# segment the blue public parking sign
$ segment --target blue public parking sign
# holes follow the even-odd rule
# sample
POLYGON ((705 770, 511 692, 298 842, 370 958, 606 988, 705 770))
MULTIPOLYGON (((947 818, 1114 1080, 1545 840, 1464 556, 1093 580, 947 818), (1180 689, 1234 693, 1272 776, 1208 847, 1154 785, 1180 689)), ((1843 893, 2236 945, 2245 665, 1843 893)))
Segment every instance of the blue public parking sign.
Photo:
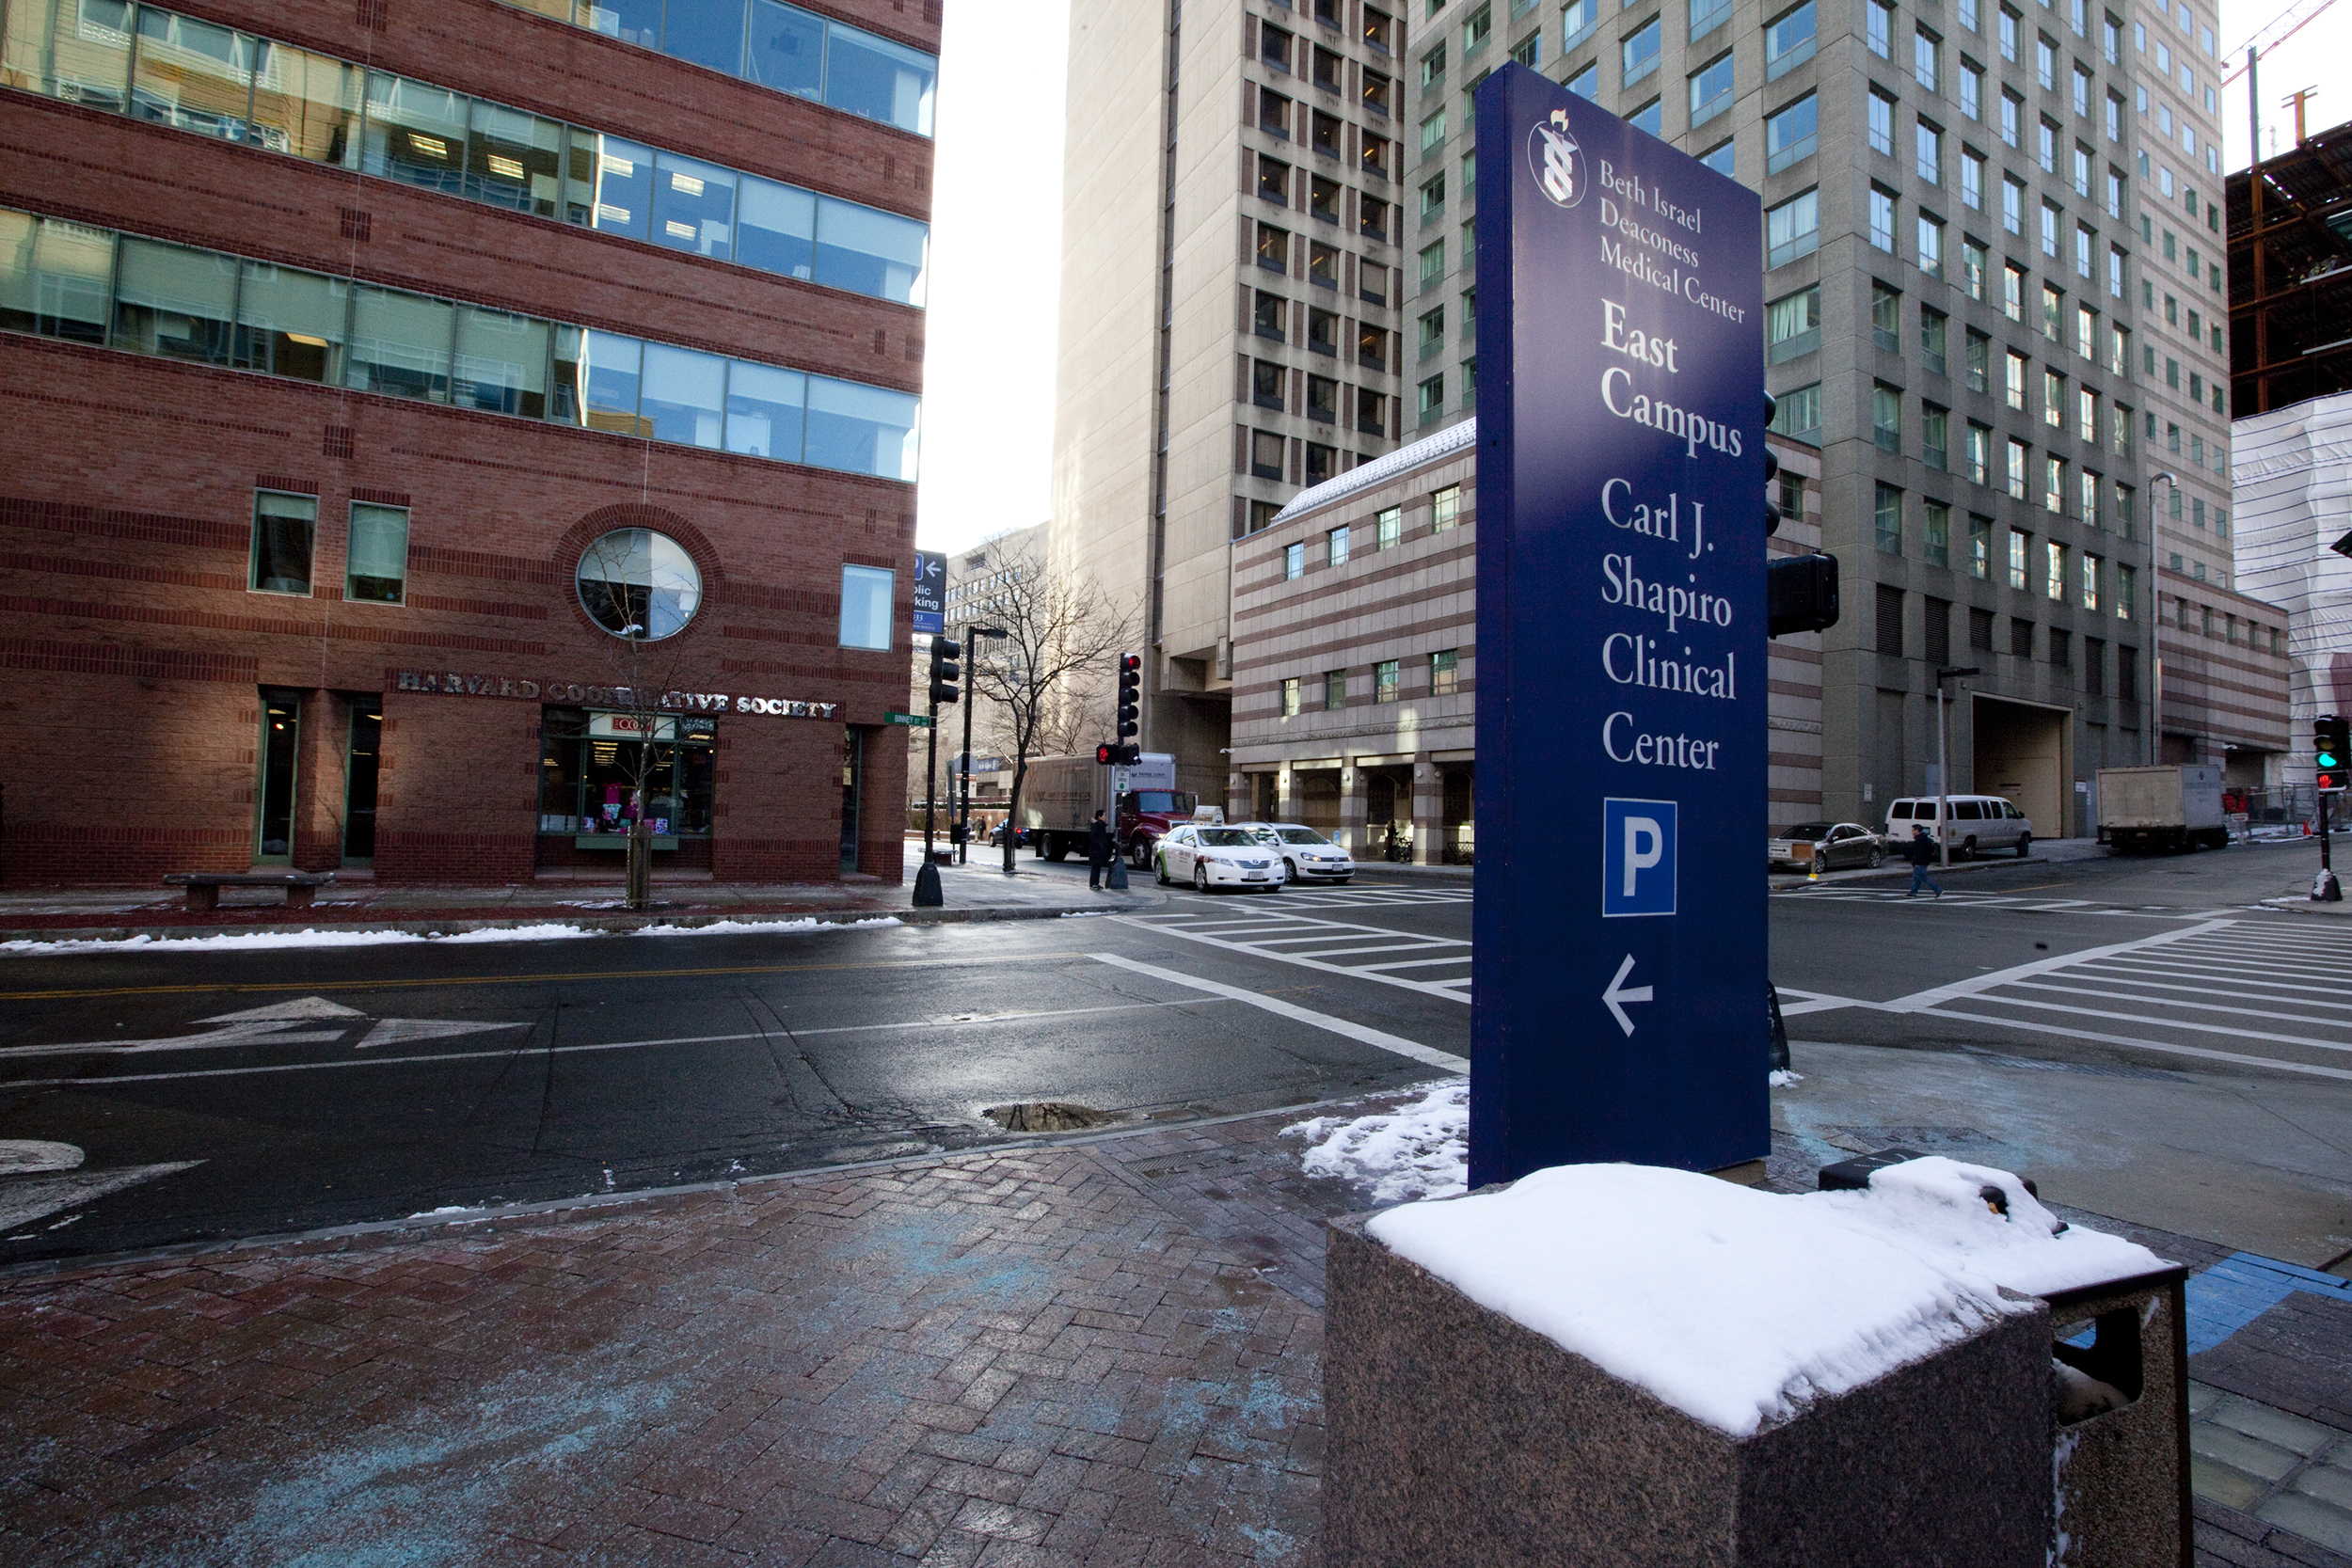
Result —
POLYGON ((1715 1170, 1768 1151, 1765 889, 1757 861, 1766 833, 1767 728, 1760 203, 1756 195, 1526 68, 1506 64, 1478 87, 1479 345, 1476 959, 1470 1174, 1474 1186, 1561 1163, 1617 1160, 1715 1170), (1598 834, 1598 898, 1582 860, 1598 834))

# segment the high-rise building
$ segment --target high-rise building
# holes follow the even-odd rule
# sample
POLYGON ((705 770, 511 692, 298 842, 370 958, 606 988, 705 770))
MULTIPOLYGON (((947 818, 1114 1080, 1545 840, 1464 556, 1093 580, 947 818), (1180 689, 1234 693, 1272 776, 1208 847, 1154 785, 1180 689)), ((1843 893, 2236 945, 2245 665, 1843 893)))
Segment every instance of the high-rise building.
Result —
POLYGON ((2237 539, 2237 566, 2244 587, 2279 608, 2289 627, 2289 753, 2265 783, 2309 786, 2314 774, 2312 721, 2321 714, 2352 715, 2352 562, 2333 548, 2352 528, 2352 392, 2342 392, 2241 418, 2235 429, 2235 485, 2243 529, 2237 539))
POLYGON ((899 877, 903 746, 875 744, 905 691, 938 8, 851 0, 4 0, 0 128, 18 153, 0 182, 0 588, 9 607, 0 733, 8 799, 0 868, 11 881, 135 879, 256 865, 470 881, 612 873, 629 820, 649 821, 659 867, 735 879, 899 877))
POLYGON ((1178 785, 1214 800, 1225 792, 1232 686, 1231 542, 1264 527, 1297 492, 1391 450, 1400 433, 1400 122, 1406 21, 1401 8, 1350 0, 1152 0, 1147 4, 1072 8, 1052 522, 1053 569, 1136 607, 1146 628, 1142 746, 1178 757, 1178 785))
POLYGON ((2229 176, 2227 192, 2233 415, 2242 419, 2352 389, 2352 121, 2298 139, 2293 147, 2229 176))
POLYGON ((1766 219, 1764 358, 1780 434, 1818 447, 1822 545, 1842 558, 1844 620, 1822 638, 1820 813, 1873 821, 1891 798, 1932 786, 1938 669, 1976 669, 1951 680, 1950 787, 2010 795, 2047 835, 2086 832, 2094 770, 2155 755, 2158 568, 2225 587, 2229 554, 2217 64, 2210 8, 1968 0, 1913 8, 1868 0, 1851 12, 1812 0, 1695 0, 1604 15, 1598 0, 1532 6, 1509 0, 1416 0, 1406 79, 1419 155, 1406 193, 1409 430, 1426 434, 1471 412, 1476 398, 1472 94, 1486 73, 1508 59, 1533 67, 1762 193, 1766 219))

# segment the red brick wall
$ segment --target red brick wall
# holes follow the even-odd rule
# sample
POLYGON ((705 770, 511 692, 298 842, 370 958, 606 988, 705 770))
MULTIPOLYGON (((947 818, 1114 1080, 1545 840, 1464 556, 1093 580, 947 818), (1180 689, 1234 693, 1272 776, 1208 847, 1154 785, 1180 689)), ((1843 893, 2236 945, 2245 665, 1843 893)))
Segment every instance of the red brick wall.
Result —
MULTIPOLYGON (((243 868, 253 850, 259 686, 307 693, 294 862, 322 869, 340 860, 348 693, 388 692, 375 865, 379 879, 495 881, 529 878, 537 856, 538 702, 390 691, 395 670, 442 670, 511 681, 624 681, 842 705, 830 721, 732 713, 719 719, 718 822, 708 862, 721 878, 830 879, 837 875, 842 724, 875 725, 905 698, 907 649, 852 654, 836 646, 841 563, 904 565, 914 544, 914 486, 14 336, 0 336, 0 780, 8 789, 0 879, 9 884, 150 880, 169 870, 243 868), (641 519, 678 533, 705 565, 706 600, 690 629, 632 663, 580 612, 569 575, 581 536, 641 519), (247 593, 248 522, 256 485, 313 491, 320 499, 314 597, 247 593), (342 603, 340 594, 349 501, 403 499, 413 508, 407 606, 342 603)), ((920 389, 922 312, 16 94, 0 95, 0 139, 31 150, 0 172, 0 202, 912 390, 920 389), (370 212, 367 240, 342 233, 342 208, 370 212)), ((483 0, 389 1, 386 31, 371 33, 349 0, 224 3, 187 9, 513 103, 919 216, 928 214, 930 142, 483 0)), ((897 878, 905 763, 899 748, 869 744, 862 870, 897 878)), ((912 0, 843 0, 834 12, 921 47, 936 48, 937 8, 912 0)), ((902 570, 897 621, 908 625, 912 584, 902 570)))

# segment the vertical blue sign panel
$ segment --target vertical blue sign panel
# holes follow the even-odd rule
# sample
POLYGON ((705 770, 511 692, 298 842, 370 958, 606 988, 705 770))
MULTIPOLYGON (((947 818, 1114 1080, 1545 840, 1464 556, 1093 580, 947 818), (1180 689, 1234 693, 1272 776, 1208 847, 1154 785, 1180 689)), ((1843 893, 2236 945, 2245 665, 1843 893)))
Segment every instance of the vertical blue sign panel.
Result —
POLYGON ((1470 1182, 1486 1184, 1561 1163, 1617 1160, 1713 1170, 1768 1151, 1765 884, 1756 862, 1766 833, 1767 726, 1760 205, 1756 195, 1522 66, 1504 65, 1476 91, 1480 233, 1476 889, 1470 1182))
POLYGON ((946 630, 945 553, 917 550, 915 554, 915 568, 913 622, 914 635, 944 635, 946 630))

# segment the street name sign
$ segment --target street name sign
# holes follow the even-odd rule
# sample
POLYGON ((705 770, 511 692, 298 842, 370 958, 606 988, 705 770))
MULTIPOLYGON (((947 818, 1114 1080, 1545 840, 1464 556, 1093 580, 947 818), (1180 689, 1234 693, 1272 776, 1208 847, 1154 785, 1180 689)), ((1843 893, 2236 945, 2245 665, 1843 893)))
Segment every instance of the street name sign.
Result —
POLYGON ((1760 202, 1756 195, 1523 66, 1506 64, 1476 90, 1479 246, 1476 877, 1470 1179, 1474 1187, 1563 1163, 1627 1161, 1704 1170, 1758 1159, 1769 1150, 1765 882, 1767 706, 1760 202))
POLYGON ((928 716, 916 715, 886 710, 883 716, 887 724, 915 727, 930 727, 931 721, 928 716))

